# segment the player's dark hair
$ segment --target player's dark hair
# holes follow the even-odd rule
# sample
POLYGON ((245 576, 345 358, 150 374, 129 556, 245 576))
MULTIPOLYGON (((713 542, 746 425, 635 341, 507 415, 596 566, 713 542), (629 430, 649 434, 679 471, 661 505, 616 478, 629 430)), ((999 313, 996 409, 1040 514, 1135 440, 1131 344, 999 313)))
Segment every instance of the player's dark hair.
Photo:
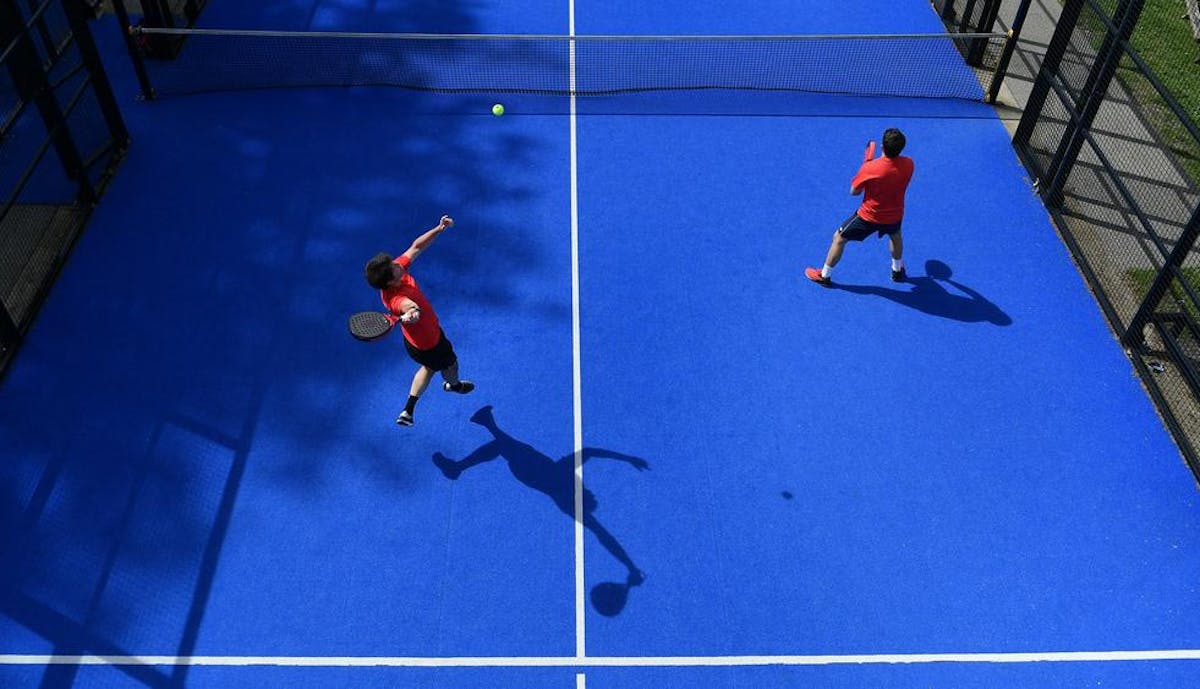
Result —
POLYGON ((385 289, 389 284, 393 277, 392 267, 393 257, 386 253, 381 252, 366 263, 365 270, 365 274, 366 280, 371 287, 378 289, 385 289))
POLYGON ((890 158, 900 155, 906 143, 905 137, 899 129, 893 128, 889 128, 884 133, 882 138, 884 155, 890 158))

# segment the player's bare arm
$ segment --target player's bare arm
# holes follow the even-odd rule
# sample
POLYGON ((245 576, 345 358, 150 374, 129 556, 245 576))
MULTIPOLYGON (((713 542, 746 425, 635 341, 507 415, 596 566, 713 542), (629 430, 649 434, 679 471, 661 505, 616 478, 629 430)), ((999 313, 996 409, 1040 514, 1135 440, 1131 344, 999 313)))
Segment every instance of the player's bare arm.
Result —
POLYGON ((395 313, 399 318, 402 323, 413 323, 419 320, 420 316, 420 309, 416 303, 406 297, 401 297, 399 305, 399 312, 395 313))
POLYGON ((454 222, 452 218, 447 215, 443 215, 440 220, 438 225, 430 229, 415 240, 403 255, 407 257, 410 262, 431 245, 438 235, 446 229, 453 226, 454 222))

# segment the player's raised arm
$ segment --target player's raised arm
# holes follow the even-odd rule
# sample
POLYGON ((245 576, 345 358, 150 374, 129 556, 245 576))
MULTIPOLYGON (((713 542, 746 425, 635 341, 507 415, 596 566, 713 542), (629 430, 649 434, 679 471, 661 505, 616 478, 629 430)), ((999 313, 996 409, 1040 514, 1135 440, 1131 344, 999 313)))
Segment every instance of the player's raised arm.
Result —
MULTIPOLYGON (((851 183, 850 194, 856 196, 863 193, 863 184, 865 180, 861 166, 860 170, 851 183)), ((876 141, 870 140, 864 152, 863 163, 864 166, 874 159, 876 151, 876 141)))
POLYGON ((440 220, 438 225, 432 228, 417 238, 403 254, 408 258, 410 262, 431 245, 438 235, 446 229, 454 225, 454 221, 449 215, 443 215, 440 220))

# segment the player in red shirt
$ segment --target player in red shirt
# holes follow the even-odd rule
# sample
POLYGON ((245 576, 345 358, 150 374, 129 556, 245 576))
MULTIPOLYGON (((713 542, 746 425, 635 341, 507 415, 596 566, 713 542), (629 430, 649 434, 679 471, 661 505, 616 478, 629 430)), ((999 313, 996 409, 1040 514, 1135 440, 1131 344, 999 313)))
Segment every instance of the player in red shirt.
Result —
POLYGON ((384 253, 378 254, 366 264, 365 273, 368 284, 381 291, 381 298, 393 323, 399 322, 402 328, 406 349, 413 360, 420 366, 414 376, 407 404, 395 422, 403 426, 413 426, 416 403, 429 384, 435 372, 441 372, 444 379, 443 390, 464 394, 471 392, 475 387, 473 383, 459 379, 457 358, 452 345, 442 330, 435 311, 409 272, 410 265, 436 238, 440 233, 454 224, 450 216, 442 216, 438 225, 418 237, 404 253, 396 258, 384 253))
POLYGON ((824 286, 831 286, 831 272, 840 260, 848 241, 861 241, 872 234, 889 237, 893 282, 903 282, 907 277, 902 258, 903 244, 901 229, 905 193, 914 171, 913 159, 899 155, 907 142, 901 131, 890 127, 883 134, 883 157, 873 159, 874 143, 870 145, 866 159, 851 182, 851 194, 864 196, 862 204, 835 232, 822 270, 807 267, 804 274, 807 278, 824 286))

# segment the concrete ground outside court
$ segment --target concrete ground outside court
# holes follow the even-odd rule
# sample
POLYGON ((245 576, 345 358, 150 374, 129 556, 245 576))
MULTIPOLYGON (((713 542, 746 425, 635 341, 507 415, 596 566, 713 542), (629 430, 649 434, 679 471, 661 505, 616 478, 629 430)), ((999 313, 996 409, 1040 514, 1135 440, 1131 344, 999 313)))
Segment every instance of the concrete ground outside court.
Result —
MULTIPOLYGON (((1119 78, 1113 80, 1090 133, 1107 162, 1115 169, 1117 180, 1105 167, 1093 146, 1085 144, 1064 188, 1063 203, 1055 223, 1061 235, 1074 241, 1076 262, 1091 269, 1099 285, 1089 284, 1094 294, 1099 288, 1118 314, 1123 329, 1139 308, 1142 297, 1129 278, 1130 269, 1158 269, 1164 256, 1151 235, 1151 228, 1170 251, 1200 202, 1196 181, 1183 168, 1150 121, 1152 105, 1119 78), (1142 217, 1132 210, 1116 179, 1133 198, 1142 217)), ((1014 135, 1057 25, 1062 6, 1058 0, 1033 0, 995 107, 1010 135, 1014 135)), ((1154 329, 1146 329, 1148 350, 1141 353, 1144 360, 1164 363, 1162 371, 1155 365, 1152 382, 1162 393, 1193 447, 1200 449, 1200 405, 1178 369, 1172 363, 1154 329)), ((1032 147, 1051 156, 1066 123, 1066 112, 1052 93, 1047 101, 1056 104, 1043 110, 1046 126, 1035 128, 1032 147), (1051 113, 1058 113, 1062 118, 1053 121, 1051 113)), ((1064 65, 1074 65, 1084 74, 1091 68, 1095 49, 1089 44, 1075 43, 1063 59, 1064 65)), ((1003 0, 995 31, 1008 32, 1014 20, 1021 0, 1003 0)), ((1200 344, 1185 337, 1182 343, 1194 367, 1200 368, 1200 344)), ((1184 266, 1200 266, 1200 250, 1194 248, 1184 266)), ((1030 180, 1031 193, 1036 191, 1036 180, 1030 180)), ((1075 41, 1079 41, 1083 32, 1076 30, 1075 41)))

